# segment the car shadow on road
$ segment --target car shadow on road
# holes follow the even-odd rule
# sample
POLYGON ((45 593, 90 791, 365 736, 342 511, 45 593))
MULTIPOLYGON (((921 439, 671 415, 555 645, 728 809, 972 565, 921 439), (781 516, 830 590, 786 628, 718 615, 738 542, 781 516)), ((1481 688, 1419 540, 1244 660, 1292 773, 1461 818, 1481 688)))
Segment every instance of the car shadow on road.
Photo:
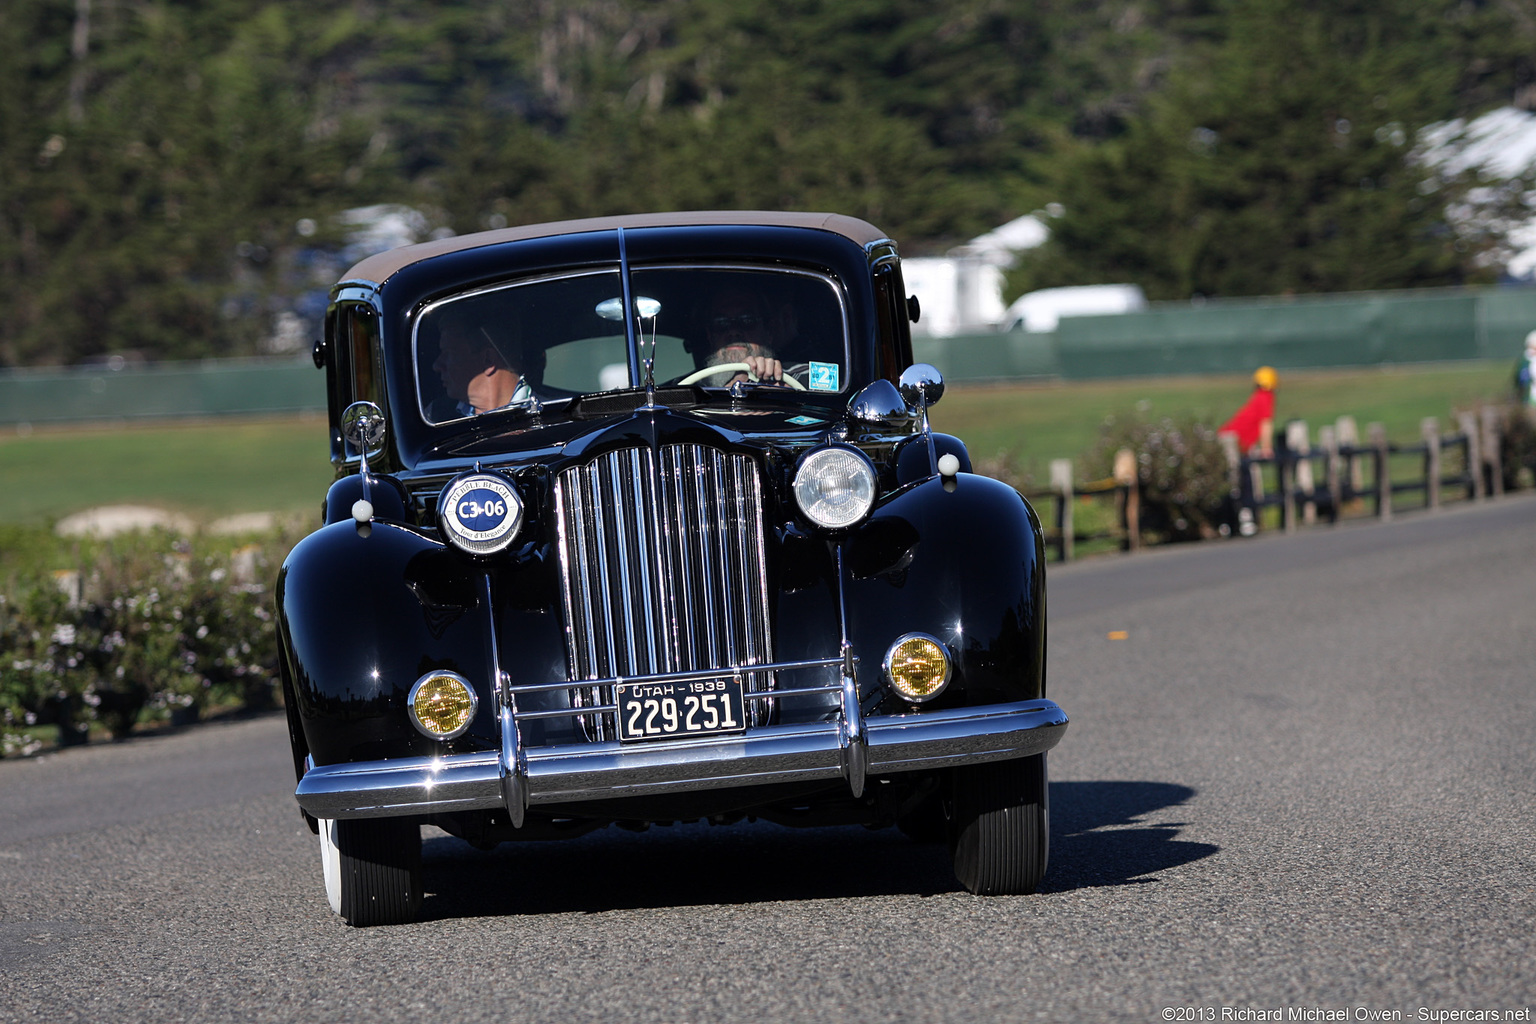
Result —
POLYGON ((428 838, 424 845, 425 918, 604 911, 701 905, 730 905, 907 894, 930 895, 958 889, 943 846, 918 846, 894 829, 871 831, 858 826, 795 830, 760 821, 715 827, 699 824, 653 827, 641 835, 612 827, 571 840, 504 844, 482 853, 453 837, 428 838))
MULTIPOLYGON (((654 827, 641 835, 612 827, 570 840, 503 844, 491 851, 479 851, 454 838, 434 833, 424 843, 425 918, 433 919, 756 903, 901 895, 930 896, 960 891, 944 844, 917 845, 895 829, 873 831, 858 827, 793 829, 760 822, 717 827, 699 824, 654 827)), ((1217 846, 1177 840, 1179 823, 1142 824, 1143 816, 1185 803, 1196 791, 1184 786, 1157 782, 1060 782, 1052 784, 1052 853, 1043 892, 1150 882, 1158 873, 1210 855, 1217 846)))
POLYGON ((1162 814, 1153 823, 1143 820, 1149 815, 1185 804, 1197 792, 1190 787, 1166 782, 1140 781, 1053 782, 1051 783, 1052 839, 1050 868, 1041 890, 1051 892, 1107 886, 1146 884, 1155 881, 1158 873, 1210 856, 1221 849, 1216 845, 1177 839, 1183 821, 1167 821, 1162 814))

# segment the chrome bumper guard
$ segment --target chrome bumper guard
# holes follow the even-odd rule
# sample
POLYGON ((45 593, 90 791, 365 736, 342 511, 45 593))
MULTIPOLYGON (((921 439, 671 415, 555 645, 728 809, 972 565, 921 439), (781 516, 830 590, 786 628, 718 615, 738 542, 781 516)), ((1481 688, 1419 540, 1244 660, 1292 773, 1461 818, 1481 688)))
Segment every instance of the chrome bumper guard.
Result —
MULTIPOLYGON (((848 675, 842 685, 817 689, 842 692, 844 718, 836 721, 760 727, 739 735, 622 745, 615 741, 548 747, 524 747, 517 743, 516 715, 510 700, 501 709, 504 750, 432 758, 420 757, 310 767, 299 783, 296 796, 303 809, 319 819, 415 815, 506 808, 514 824, 521 824, 525 807, 724 788, 844 778, 858 796, 866 777, 1009 759, 1045 752, 1059 743, 1069 721, 1063 710, 1049 699, 868 718, 860 713, 848 675)), ((806 691, 768 691, 758 696, 768 698, 806 691)))

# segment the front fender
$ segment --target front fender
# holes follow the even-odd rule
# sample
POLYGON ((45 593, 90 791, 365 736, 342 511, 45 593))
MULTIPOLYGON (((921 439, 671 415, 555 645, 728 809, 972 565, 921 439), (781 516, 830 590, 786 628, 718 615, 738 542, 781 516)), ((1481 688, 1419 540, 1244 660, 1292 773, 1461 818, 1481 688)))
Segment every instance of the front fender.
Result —
POLYGON ((845 542, 845 583, 850 639, 866 673, 878 671, 887 649, 902 633, 927 632, 948 645, 958 658, 949 688, 929 705, 935 708, 1037 699, 1045 697, 1045 581, 1042 528, 1033 509, 1015 488, 984 476, 962 473, 948 480, 936 476, 903 489, 882 503, 845 542))
POLYGON ((490 690, 482 576, 444 545, 409 529, 377 521, 365 532, 348 519, 311 533, 289 553, 278 578, 276 598, 284 656, 307 751, 317 764, 407 756, 427 756, 448 751, 495 749, 494 704, 490 690), (429 739, 409 724, 405 701, 415 680, 431 669, 450 669, 475 683, 481 702, 469 732, 448 744, 429 739))

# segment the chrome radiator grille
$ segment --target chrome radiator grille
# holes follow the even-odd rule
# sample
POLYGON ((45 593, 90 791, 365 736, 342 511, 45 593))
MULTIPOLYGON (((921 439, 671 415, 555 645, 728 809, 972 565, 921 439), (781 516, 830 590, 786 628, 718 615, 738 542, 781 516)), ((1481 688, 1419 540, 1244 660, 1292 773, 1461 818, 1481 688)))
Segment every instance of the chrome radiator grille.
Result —
MULTIPOLYGON (((751 458, 693 445, 622 449, 561 473, 555 485, 564 612, 572 679, 599 679, 703 669, 729 669, 773 661, 765 570, 761 482, 751 458)), ((572 701, 581 706, 610 703, 613 695, 590 687, 572 690, 572 701)), ((610 716, 593 716, 586 723, 589 732, 602 739, 614 736, 610 716)), ((748 692, 773 688, 768 672, 743 672, 748 692)), ((750 701, 753 723, 770 712, 769 701, 750 701)))

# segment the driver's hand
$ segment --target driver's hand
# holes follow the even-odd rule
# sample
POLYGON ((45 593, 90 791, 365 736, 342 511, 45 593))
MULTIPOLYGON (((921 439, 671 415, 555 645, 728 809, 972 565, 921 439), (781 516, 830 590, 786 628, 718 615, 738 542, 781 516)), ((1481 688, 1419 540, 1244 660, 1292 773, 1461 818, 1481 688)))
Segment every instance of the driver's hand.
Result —
MULTIPOLYGON (((749 368, 758 381, 764 382, 781 383, 783 374, 782 362, 776 358, 758 355, 749 355, 742 360, 749 368)), ((746 375, 738 374, 732 380, 746 379, 746 375)))

